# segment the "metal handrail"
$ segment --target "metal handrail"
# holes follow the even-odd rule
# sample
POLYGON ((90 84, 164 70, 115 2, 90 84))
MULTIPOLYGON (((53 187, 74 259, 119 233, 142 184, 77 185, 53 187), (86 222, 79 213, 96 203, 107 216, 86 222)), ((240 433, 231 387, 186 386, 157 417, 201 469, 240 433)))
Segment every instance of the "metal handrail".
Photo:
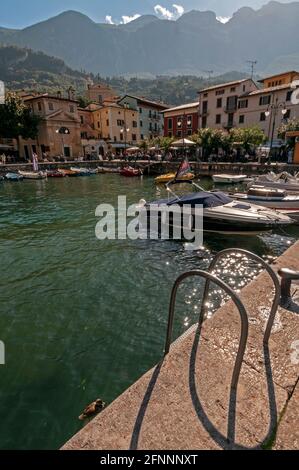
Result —
MULTIPOLYGON (((274 284, 275 290, 275 294, 266 328, 264 336, 263 342, 266 346, 268 344, 271 333, 275 319, 276 314, 280 303, 281 293, 281 289, 279 280, 276 274, 269 264, 257 255, 249 251, 237 248, 230 248, 222 251, 217 254, 212 261, 209 267, 209 272, 211 272, 215 269, 216 265, 220 258, 230 253, 237 253, 245 255, 250 258, 262 264, 270 276, 274 284)), ((205 312, 205 307, 209 290, 210 284, 210 280, 207 279, 206 282, 203 299, 201 315, 204 316, 205 312)))
MULTIPOLYGON (((186 279, 190 277, 198 276, 206 279, 206 282, 213 282, 221 288, 228 294, 230 295, 236 306, 238 308, 241 320, 241 335, 232 378, 232 389, 236 389, 238 382, 248 338, 248 329, 249 325, 247 313, 243 304, 238 296, 227 284, 210 273, 199 270, 189 271, 179 276, 174 285, 171 296, 169 311, 169 315, 167 332, 164 357, 168 355, 170 349, 173 330, 173 324, 176 300, 178 289, 181 283, 186 279)), ((203 311, 202 309, 199 318, 199 325, 200 327, 203 321, 203 317, 202 315, 203 311)))

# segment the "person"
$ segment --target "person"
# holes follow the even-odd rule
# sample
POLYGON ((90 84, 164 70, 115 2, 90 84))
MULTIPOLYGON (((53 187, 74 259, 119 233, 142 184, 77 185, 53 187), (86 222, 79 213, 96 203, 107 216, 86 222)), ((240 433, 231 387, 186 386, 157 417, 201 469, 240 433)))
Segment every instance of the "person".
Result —
POLYGON ((2 164, 5 165, 6 161, 6 155, 3 153, 1 157, 2 164))
POLYGON ((288 164, 292 164, 293 162, 293 153, 292 149, 289 149, 287 156, 288 156, 288 164))

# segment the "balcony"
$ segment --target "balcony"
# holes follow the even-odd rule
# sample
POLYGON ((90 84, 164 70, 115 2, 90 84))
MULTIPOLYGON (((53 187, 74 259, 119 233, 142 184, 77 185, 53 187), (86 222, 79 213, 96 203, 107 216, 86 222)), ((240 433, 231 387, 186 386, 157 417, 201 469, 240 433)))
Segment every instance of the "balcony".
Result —
POLYGON ((224 110, 226 113, 233 113, 237 111, 237 103, 236 105, 232 105, 228 106, 225 107, 224 110))

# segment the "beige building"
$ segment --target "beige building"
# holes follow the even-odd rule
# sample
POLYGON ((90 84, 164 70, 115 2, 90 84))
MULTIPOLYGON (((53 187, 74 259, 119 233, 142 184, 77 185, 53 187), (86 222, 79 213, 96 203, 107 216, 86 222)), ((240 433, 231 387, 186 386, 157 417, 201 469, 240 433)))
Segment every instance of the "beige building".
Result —
POLYGON ((236 124, 239 127, 247 127, 257 125, 263 130, 268 140, 277 139, 278 127, 285 121, 294 118, 299 118, 299 105, 292 104, 291 97, 294 90, 291 85, 293 81, 299 79, 299 72, 286 72, 286 73, 264 78, 260 82, 263 88, 246 93, 239 97, 236 124))
POLYGON ((140 143, 139 114, 137 110, 127 108, 116 103, 112 103, 96 108, 92 111, 93 119, 94 128, 97 133, 98 138, 106 141, 110 150, 120 152, 129 147, 134 146, 140 143))
POLYGON ((88 84, 87 93, 86 91, 87 98, 90 102, 95 103, 102 105, 107 102, 116 102, 119 98, 114 90, 105 84, 103 84, 99 83, 95 84, 91 82, 91 83, 88 84))
POLYGON ((63 156, 68 159, 76 158, 82 155, 81 132, 81 123, 78 110, 78 103, 71 94, 68 98, 64 98, 60 92, 55 97, 47 94, 43 94, 34 96, 30 95, 21 97, 25 104, 30 107, 33 113, 42 119, 39 125, 38 136, 36 140, 25 140, 21 139, 19 152, 21 157, 27 160, 31 159, 33 153, 37 153, 40 159, 46 156, 52 157, 63 156))
POLYGON ((213 128, 222 128, 227 130, 237 126, 238 103, 239 97, 259 89, 252 79, 244 79, 223 84, 212 86, 204 89, 199 92, 199 127, 204 128, 208 127, 213 128))

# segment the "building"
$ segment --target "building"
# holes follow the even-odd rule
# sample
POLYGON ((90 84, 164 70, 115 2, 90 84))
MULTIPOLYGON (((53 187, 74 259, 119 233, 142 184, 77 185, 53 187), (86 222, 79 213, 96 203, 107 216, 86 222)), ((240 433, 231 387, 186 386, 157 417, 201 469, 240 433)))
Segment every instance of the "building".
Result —
POLYGON ((105 84, 98 83, 94 84, 93 82, 90 82, 87 87, 87 93, 86 91, 87 98, 90 102, 95 103, 102 105, 107 102, 117 102, 119 98, 114 90, 107 85, 105 84))
POLYGON ((126 106, 137 111, 139 114, 139 119, 140 137, 141 141, 146 140, 151 140, 156 137, 162 136, 164 133, 164 122, 163 111, 169 107, 161 103, 152 101, 142 97, 142 98, 131 95, 125 95, 118 103, 123 106, 126 106))
POLYGON ((116 103, 112 103, 102 106, 94 107, 92 112, 94 128, 97 134, 97 138, 103 140, 107 143, 109 151, 121 153, 128 147, 135 146, 140 143, 139 114, 137 109, 128 108, 116 103))
POLYGON ((299 106, 292 103, 291 98, 294 88, 292 88, 292 82, 299 79, 299 72, 292 71, 265 78, 260 81, 262 88, 246 93, 238 98, 238 108, 236 124, 239 127, 247 127, 257 125, 262 129, 269 141, 273 139, 277 141, 277 131, 282 122, 294 118, 299 118, 299 106))
POLYGON ((98 106, 94 105, 89 105, 86 109, 78 108, 78 112, 80 120, 81 137, 81 141, 83 152, 83 156, 87 158, 97 158, 104 156, 108 149, 106 142, 101 138, 98 133, 95 129, 93 115, 94 110, 98 109, 98 106))
POLYGON ((55 96, 47 94, 30 95, 21 97, 25 104, 31 109, 33 113, 41 118, 38 130, 38 136, 36 140, 20 140, 19 155, 29 161, 35 152, 41 158, 46 155, 52 157, 63 156, 68 159, 76 158, 82 155, 81 132, 81 123, 78 110, 78 103, 75 99, 73 94, 69 92, 69 96, 65 99, 60 92, 55 96))
POLYGON ((237 126, 238 101, 240 96, 242 96, 259 89, 252 79, 244 79, 212 86, 204 89, 199 92, 199 127, 204 128, 208 127, 212 128, 229 130, 230 129, 237 126))
POLYGON ((167 137, 186 138, 184 137, 190 136, 198 131, 199 125, 199 112, 199 102, 195 102, 187 104, 168 109, 163 112, 164 116, 164 136, 167 137))

